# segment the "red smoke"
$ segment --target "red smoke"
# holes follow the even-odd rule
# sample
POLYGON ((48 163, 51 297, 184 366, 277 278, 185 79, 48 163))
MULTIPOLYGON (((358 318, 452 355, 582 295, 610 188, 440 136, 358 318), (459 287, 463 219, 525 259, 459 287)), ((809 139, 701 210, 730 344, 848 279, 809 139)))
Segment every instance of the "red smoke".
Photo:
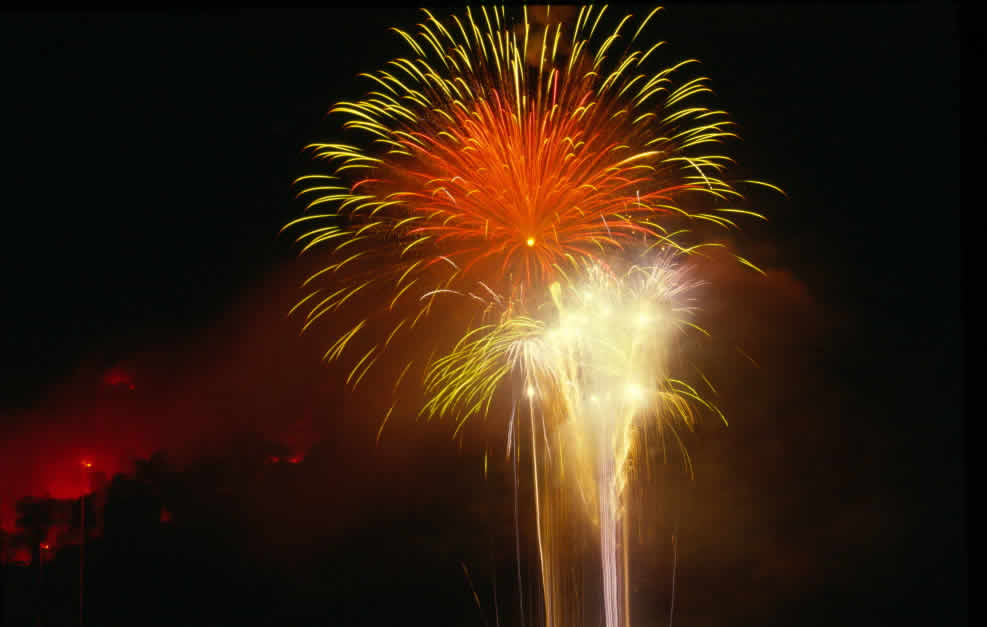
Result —
POLYGON ((223 319, 197 331, 145 337, 126 362, 107 367, 95 364, 101 357, 89 354, 68 380, 52 382, 34 409, 0 415, 0 528, 14 530, 16 501, 23 496, 77 498, 87 486, 80 462, 87 460, 108 477, 133 470, 133 461, 165 448, 178 461, 217 449, 238 431, 255 431, 283 444, 289 453, 281 461, 295 464, 342 408, 332 374, 319 364, 318 344, 299 337, 295 320, 284 317, 295 294, 297 270, 292 270, 287 277, 275 273, 231 307, 223 319))

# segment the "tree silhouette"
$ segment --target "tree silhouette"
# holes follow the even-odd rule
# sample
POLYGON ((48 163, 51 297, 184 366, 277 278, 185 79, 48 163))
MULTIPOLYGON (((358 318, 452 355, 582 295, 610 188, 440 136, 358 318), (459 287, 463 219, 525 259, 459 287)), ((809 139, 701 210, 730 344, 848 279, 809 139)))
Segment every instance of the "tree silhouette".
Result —
POLYGON ((16 525, 23 539, 31 548, 32 564, 40 564, 40 558, 41 544, 46 541, 49 531, 56 521, 56 500, 49 497, 42 498, 24 497, 16 502, 16 525))
POLYGON ((42 556, 42 543, 46 543, 50 530, 56 522, 56 500, 49 497, 37 499, 30 497, 25 497, 16 502, 16 525, 19 531, 21 541, 29 545, 31 553, 32 564, 38 572, 38 594, 37 599, 38 619, 42 624, 44 620, 42 615, 43 605, 41 590, 42 556))

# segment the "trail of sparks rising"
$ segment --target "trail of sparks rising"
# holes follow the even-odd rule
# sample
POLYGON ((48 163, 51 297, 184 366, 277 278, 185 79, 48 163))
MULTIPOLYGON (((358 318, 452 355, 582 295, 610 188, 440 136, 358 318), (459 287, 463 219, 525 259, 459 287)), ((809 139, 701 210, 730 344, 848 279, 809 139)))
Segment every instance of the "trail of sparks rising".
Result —
POLYGON ((504 7, 482 7, 442 22, 426 10, 418 33, 392 29, 409 46, 410 56, 393 59, 377 72, 363 74, 373 87, 361 100, 338 102, 330 111, 347 117, 344 126, 370 139, 368 146, 317 142, 309 146, 316 158, 329 163, 329 171, 300 177, 301 196, 307 199, 306 214, 285 226, 297 230, 302 251, 327 250, 331 261, 303 283, 310 290, 295 307, 307 312, 304 329, 347 306, 373 313, 341 330, 324 358, 334 361, 350 350, 363 362, 350 374, 351 385, 363 380, 395 335, 417 332, 422 321, 453 294, 476 296, 480 285, 523 303, 524 289, 540 291, 568 271, 625 249, 661 245, 688 249, 689 223, 705 222, 732 229, 739 214, 760 215, 734 206, 742 196, 721 174, 731 159, 707 150, 733 135, 726 113, 697 101, 710 91, 705 76, 679 80, 682 69, 698 62, 692 58, 658 69, 651 67, 663 42, 644 47, 634 44, 659 9, 652 10, 634 27, 628 14, 610 34, 598 28, 606 8, 581 7, 574 25, 531 23, 526 7, 512 24, 504 7), (617 41, 626 42, 625 52, 617 52, 617 41))
MULTIPOLYGON (((551 322, 513 315, 494 325, 485 325, 466 335, 452 353, 435 361, 426 380, 429 400, 423 411, 432 415, 455 414, 466 417, 486 410, 482 402, 489 397, 489 391, 512 372, 518 373, 528 398, 533 448, 540 451, 544 477, 535 476, 537 495, 557 494, 559 488, 544 482, 572 482, 588 507, 587 512, 599 528, 605 616, 608 627, 628 624, 626 541, 621 530, 624 512, 623 495, 628 478, 628 467, 641 429, 656 427, 660 434, 675 433, 675 424, 694 425, 696 407, 723 415, 692 386, 672 376, 670 366, 676 337, 692 326, 689 294, 697 285, 667 254, 653 267, 633 267, 620 277, 596 263, 570 283, 550 286, 557 317, 551 322), (547 433, 543 439, 534 437, 539 428, 547 433)), ((565 624, 566 609, 555 564, 560 558, 558 533, 563 523, 548 512, 562 509, 550 501, 539 514, 539 545, 548 625, 565 624)))

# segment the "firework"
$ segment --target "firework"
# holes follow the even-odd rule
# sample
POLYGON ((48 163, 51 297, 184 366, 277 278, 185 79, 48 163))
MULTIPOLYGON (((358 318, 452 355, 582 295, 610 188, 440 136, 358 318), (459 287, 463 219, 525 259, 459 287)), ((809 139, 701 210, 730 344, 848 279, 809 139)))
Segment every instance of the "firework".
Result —
MULTIPOLYGON (((284 227, 298 230, 302 252, 322 250, 327 261, 304 282, 307 292, 291 310, 305 313, 303 332, 331 313, 345 319, 324 356, 331 361, 351 354, 354 364, 346 382, 356 387, 397 337, 413 333, 426 339, 424 416, 455 418, 458 432, 470 417, 489 413, 497 391, 508 378, 516 398, 507 438, 518 446, 521 410, 526 409, 533 460, 539 552, 547 625, 580 622, 566 614, 565 596, 579 597, 559 563, 566 551, 557 524, 578 501, 599 530, 607 627, 626 624, 629 615, 626 592, 627 544, 621 539, 622 499, 638 432, 647 424, 674 435, 676 424, 692 425, 696 407, 719 411, 669 369, 675 339, 689 323, 691 283, 675 258, 718 244, 697 233, 698 224, 734 229, 738 216, 763 217, 740 206, 739 182, 723 178, 731 159, 715 151, 733 133, 725 112, 703 102, 711 92, 704 77, 681 78, 694 58, 657 66, 663 43, 638 44, 659 8, 636 19, 628 14, 606 30, 605 8, 581 7, 570 26, 523 9, 515 19, 499 6, 439 20, 426 10, 416 33, 392 29, 407 45, 409 53, 364 76, 372 87, 362 99, 337 103, 330 111, 346 117, 344 126, 364 139, 356 144, 318 143, 308 146, 328 170, 299 178, 307 213, 284 227), (641 254, 658 260, 618 274, 611 268, 641 254)), ((410 360, 396 378, 395 390, 414 365, 410 360)))
POLYGON ((551 566, 563 559, 564 543, 557 537, 566 524, 561 495, 571 487, 598 528, 607 626, 626 625, 626 542, 622 539, 623 495, 633 452, 642 429, 655 428, 662 443, 667 433, 676 434, 676 425, 693 426, 696 409, 705 409, 724 417, 697 389, 675 376, 671 369, 677 338, 688 329, 705 332, 690 321, 694 308, 691 294, 700 284, 668 253, 651 266, 634 266, 619 276, 600 264, 589 265, 576 279, 549 287, 554 313, 545 320, 514 316, 470 332, 449 354, 434 363, 426 379, 429 400, 424 411, 439 415, 450 413, 465 418, 482 411, 494 388, 513 373, 524 398, 518 405, 531 417, 531 453, 536 456, 535 473, 539 534, 548 624, 563 624, 574 609, 568 606, 563 582, 554 580, 562 569, 551 566))
POLYGON ((362 144, 320 143, 310 145, 315 157, 329 163, 329 171, 299 178, 307 214, 284 227, 301 229, 302 252, 322 249, 330 260, 304 282, 308 290, 295 309, 307 312, 303 329, 349 304, 371 313, 341 331, 324 357, 338 359, 351 345, 357 365, 349 382, 358 383, 397 334, 414 333, 442 296, 459 294, 458 311, 494 292, 523 305, 525 291, 540 291, 564 272, 626 249, 661 245, 690 250, 713 244, 689 240, 690 225, 699 221, 732 228, 737 214, 759 215, 733 205, 741 196, 720 174, 731 159, 708 150, 733 134, 725 113, 696 101, 710 91, 703 76, 680 81, 680 71, 696 61, 690 58, 667 67, 653 68, 661 43, 636 48, 636 42, 659 9, 634 24, 627 15, 610 34, 599 28, 605 9, 581 8, 571 30, 560 24, 535 25, 526 9, 510 24, 504 8, 485 8, 441 22, 427 11, 417 34, 391 29, 407 43, 410 55, 392 60, 379 72, 363 74, 373 88, 362 100, 338 102, 330 111, 347 117, 344 126, 369 140, 362 144))

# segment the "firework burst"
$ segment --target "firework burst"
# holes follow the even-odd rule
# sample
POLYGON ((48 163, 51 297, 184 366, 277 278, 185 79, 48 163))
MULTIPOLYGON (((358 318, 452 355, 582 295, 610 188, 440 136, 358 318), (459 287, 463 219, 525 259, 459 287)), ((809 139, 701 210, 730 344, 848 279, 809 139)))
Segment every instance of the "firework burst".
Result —
POLYGON ((663 42, 639 48, 635 44, 659 9, 634 24, 628 15, 608 34, 599 28, 606 9, 580 8, 574 27, 549 23, 537 33, 526 9, 511 23, 503 7, 484 8, 441 22, 427 11, 417 34, 391 29, 407 43, 410 55, 392 60, 379 72, 363 74, 373 88, 362 100, 338 102, 330 111, 347 117, 344 126, 370 140, 359 145, 320 143, 309 145, 315 157, 330 164, 328 172, 299 178, 307 214, 284 227, 298 229, 302 252, 324 250, 330 261, 305 281, 308 291, 294 309, 307 312, 303 329, 347 304, 362 302, 371 313, 337 335, 324 357, 335 360, 359 337, 370 336, 358 349, 350 383, 359 382, 397 333, 413 332, 443 294, 458 294, 483 303, 493 292, 523 306, 526 292, 539 291, 562 274, 630 247, 671 246, 687 252, 712 244, 689 240, 689 223, 703 221, 730 228, 739 214, 759 215, 735 206, 741 194, 720 175, 731 159, 709 150, 733 134, 725 113, 696 102, 710 90, 704 77, 679 79, 680 70, 697 62, 691 58, 656 70, 653 64, 663 42))

